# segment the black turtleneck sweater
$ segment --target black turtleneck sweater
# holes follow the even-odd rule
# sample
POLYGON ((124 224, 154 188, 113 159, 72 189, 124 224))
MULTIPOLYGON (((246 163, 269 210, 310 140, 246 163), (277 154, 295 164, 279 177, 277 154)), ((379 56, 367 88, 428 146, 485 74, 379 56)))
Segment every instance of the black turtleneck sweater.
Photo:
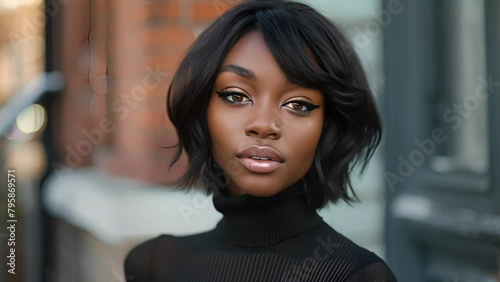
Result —
POLYGON ((128 253, 124 263, 126 281, 143 282, 167 281, 172 282, 199 282, 250 281, 254 282, 273 281, 343 281, 354 282, 377 281, 397 281, 384 261, 376 255, 357 245, 333 229, 313 210, 308 209, 301 182, 271 197, 258 197, 249 195, 231 196, 221 193, 214 195, 213 201, 215 208, 224 215, 214 230, 199 234, 181 237, 161 235, 137 246, 128 253))

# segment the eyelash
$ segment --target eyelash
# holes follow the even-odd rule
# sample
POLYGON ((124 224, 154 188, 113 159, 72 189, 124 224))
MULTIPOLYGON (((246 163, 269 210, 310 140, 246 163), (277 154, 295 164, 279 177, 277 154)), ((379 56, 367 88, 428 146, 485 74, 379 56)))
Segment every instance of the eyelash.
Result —
POLYGON ((231 105, 238 103, 244 103, 242 102, 237 102, 228 100, 227 97, 234 96, 238 95, 246 98, 249 99, 248 96, 240 92, 228 90, 224 90, 220 91, 215 91, 221 99, 224 102, 231 105))
MULTIPOLYGON (((246 103, 245 102, 241 102, 229 101, 228 97, 237 95, 246 98, 251 101, 248 97, 248 96, 240 92, 228 90, 224 90, 222 91, 215 91, 223 102, 230 105, 246 103)), ((291 109, 291 110, 303 115, 309 114, 311 112, 315 109, 319 107, 318 105, 315 105, 305 101, 299 100, 294 100, 287 102, 285 105, 293 103, 296 103, 307 108, 303 111, 301 110, 297 110, 291 109)))

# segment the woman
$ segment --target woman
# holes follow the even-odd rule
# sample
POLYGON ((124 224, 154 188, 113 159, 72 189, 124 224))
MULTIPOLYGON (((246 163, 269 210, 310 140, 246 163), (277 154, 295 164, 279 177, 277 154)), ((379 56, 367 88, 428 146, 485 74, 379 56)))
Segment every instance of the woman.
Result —
POLYGON ((324 222, 315 210, 340 199, 350 202, 356 198, 349 181, 350 168, 359 161, 365 165, 380 142, 381 127, 378 113, 362 67, 350 44, 335 25, 307 5, 291 2, 263 0, 246 2, 231 9, 205 30, 191 47, 175 75, 169 90, 167 105, 170 119, 177 129, 180 141, 174 163, 185 149, 189 158, 189 167, 180 187, 204 186, 207 193, 213 193, 214 207, 224 215, 215 229, 201 234, 182 237, 162 235, 140 244, 128 254, 124 264, 126 277, 131 281, 396 281, 391 271, 382 259, 341 235, 324 222))

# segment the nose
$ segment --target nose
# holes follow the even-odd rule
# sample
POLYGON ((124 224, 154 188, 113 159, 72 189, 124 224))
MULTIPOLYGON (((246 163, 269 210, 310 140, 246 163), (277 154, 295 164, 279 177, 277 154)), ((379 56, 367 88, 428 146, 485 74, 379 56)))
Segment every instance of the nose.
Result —
POLYGON ((245 132, 247 136, 253 136, 263 138, 279 139, 281 136, 281 129, 277 126, 280 126, 277 124, 280 119, 276 112, 267 108, 262 108, 264 109, 254 111, 254 114, 251 120, 245 128, 245 132))

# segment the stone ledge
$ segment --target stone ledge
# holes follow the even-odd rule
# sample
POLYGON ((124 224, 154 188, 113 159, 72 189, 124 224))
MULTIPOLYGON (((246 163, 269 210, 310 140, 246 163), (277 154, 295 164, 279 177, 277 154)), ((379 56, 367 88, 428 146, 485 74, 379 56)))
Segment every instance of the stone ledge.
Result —
POLYGON ((42 204, 51 216, 65 221, 88 232, 104 242, 113 245, 119 245, 131 240, 146 239, 162 234, 185 235, 203 232, 213 228, 222 216, 213 206, 212 197, 193 191, 189 192, 177 191, 170 187, 148 184, 135 180, 116 177, 95 169, 96 168, 74 170, 63 175, 51 175, 44 184, 42 198, 42 204))

